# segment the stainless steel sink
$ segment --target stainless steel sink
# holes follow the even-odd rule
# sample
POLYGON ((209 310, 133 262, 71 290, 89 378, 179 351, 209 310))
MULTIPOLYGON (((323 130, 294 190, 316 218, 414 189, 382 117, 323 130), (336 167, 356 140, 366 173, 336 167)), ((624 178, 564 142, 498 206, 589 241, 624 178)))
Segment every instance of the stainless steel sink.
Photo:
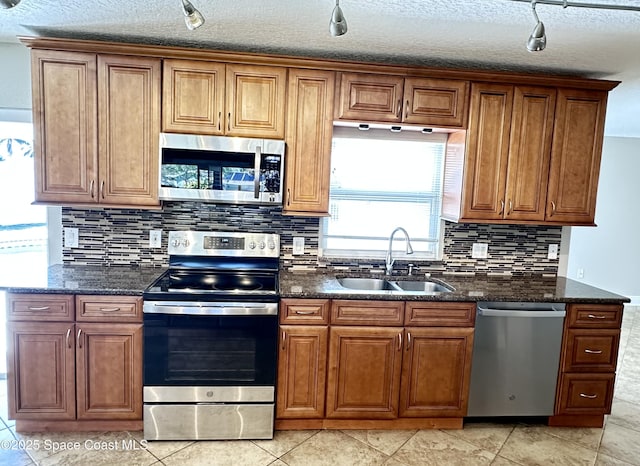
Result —
POLYGON ((388 291, 395 292, 394 294, 411 293, 411 294, 420 293, 428 294, 445 293, 453 291, 452 289, 442 284, 428 280, 403 280, 389 281, 385 279, 377 278, 346 278, 338 278, 338 282, 342 287, 347 289, 371 292, 381 291, 382 292, 388 291))
POLYGON ((391 283, 386 280, 382 279, 370 278, 341 278, 337 281, 342 287, 351 289, 360 290, 370 291, 389 290, 398 290, 391 283))
POLYGON ((453 291, 446 286, 442 284, 431 281, 406 281, 396 281, 390 282, 395 286, 405 291, 419 292, 430 293, 445 293, 453 291))

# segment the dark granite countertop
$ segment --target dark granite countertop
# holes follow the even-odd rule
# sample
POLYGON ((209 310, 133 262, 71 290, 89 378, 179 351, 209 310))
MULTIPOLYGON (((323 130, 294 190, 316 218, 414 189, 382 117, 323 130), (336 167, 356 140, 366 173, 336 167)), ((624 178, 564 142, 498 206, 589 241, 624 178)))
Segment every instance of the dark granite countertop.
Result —
MULTIPOLYGON (((521 276, 504 277, 484 276, 433 275, 428 279, 445 284, 453 288, 452 292, 431 295, 417 292, 384 291, 372 292, 346 289, 338 284, 336 277, 356 275, 312 272, 296 272, 280 271, 280 295, 284 298, 315 298, 423 301, 484 301, 620 303, 631 302, 628 298, 563 277, 521 276)), ((0 284, 0 289, 17 293, 63 293, 86 294, 140 295, 166 268, 119 266, 104 267, 96 266, 54 265, 25 279, 5 277, 0 284)), ((421 279, 418 277, 394 276, 393 280, 421 279)), ((380 274, 368 277, 384 278, 380 274)))
MULTIPOLYGON (((454 275, 440 276, 432 275, 428 279, 448 285, 453 288, 453 292, 428 295, 422 293, 393 291, 387 290, 374 292, 345 289, 337 282, 336 277, 356 275, 304 272, 280 272, 280 295, 284 298, 321 298, 395 300, 412 301, 484 301, 519 302, 616 303, 631 302, 628 298, 563 277, 521 276, 500 277, 492 276, 462 276, 454 275)), ((393 276, 393 280, 419 280, 423 277, 393 276)), ((384 278, 380 275, 375 275, 376 278, 384 278)))
POLYGON ((143 291, 166 269, 158 267, 110 266, 112 267, 93 266, 54 265, 41 273, 35 272, 32 276, 25 278, 18 278, 4 277, 0 285, 0 289, 10 292, 19 293, 55 293, 129 295, 142 295, 143 291))

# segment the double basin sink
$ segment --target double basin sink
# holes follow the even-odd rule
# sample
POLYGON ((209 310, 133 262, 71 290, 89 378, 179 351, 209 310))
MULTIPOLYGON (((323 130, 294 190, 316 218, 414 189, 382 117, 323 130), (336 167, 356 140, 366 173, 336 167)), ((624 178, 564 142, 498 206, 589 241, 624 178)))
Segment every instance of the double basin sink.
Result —
POLYGON ((380 278, 338 278, 337 280, 341 287, 351 290, 357 290, 374 294, 378 292, 395 292, 399 294, 404 293, 417 294, 415 293, 426 294, 435 294, 452 292, 453 289, 443 284, 428 280, 388 280, 380 278))

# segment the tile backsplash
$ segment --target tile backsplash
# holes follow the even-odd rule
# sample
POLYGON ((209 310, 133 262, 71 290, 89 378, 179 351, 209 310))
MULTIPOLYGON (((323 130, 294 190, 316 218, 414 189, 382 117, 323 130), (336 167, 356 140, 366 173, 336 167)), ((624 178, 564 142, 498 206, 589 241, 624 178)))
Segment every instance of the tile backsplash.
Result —
MULTIPOLYGON (((279 233, 281 237, 281 267, 288 270, 333 269, 345 271, 373 270, 383 272, 384 260, 330 261, 317 258, 320 219, 311 217, 295 217, 282 215, 281 208, 249 205, 228 205, 193 202, 166 202, 161 210, 62 208, 62 226, 79 228, 79 248, 63 248, 63 263, 68 264, 113 266, 117 265, 166 266, 168 262, 166 250, 168 232, 172 230, 202 230, 213 229, 227 231, 247 230, 279 233), (149 230, 163 230, 162 248, 149 249, 149 230), (305 237, 305 254, 293 256, 293 236, 305 237)), ((442 261, 421 262, 413 260, 419 272, 503 274, 519 274, 530 273, 556 275, 559 261, 547 259, 548 244, 560 244, 562 227, 511 225, 456 224, 446 222, 444 233, 444 252, 442 261), (471 259, 472 243, 488 243, 488 259, 471 259)), ((398 260, 395 269, 402 270, 408 264, 398 260)))

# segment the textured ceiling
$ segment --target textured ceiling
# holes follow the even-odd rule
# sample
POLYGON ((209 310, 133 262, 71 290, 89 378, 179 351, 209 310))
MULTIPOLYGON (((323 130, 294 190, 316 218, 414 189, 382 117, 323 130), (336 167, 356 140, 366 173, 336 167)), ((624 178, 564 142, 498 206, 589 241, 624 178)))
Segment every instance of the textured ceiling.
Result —
MULTIPOLYGON (((189 31, 184 24, 179 0, 165 0, 117 2, 112 0, 23 0, 18 6, 9 10, 0 9, 0 42, 16 42, 16 35, 37 35, 110 40, 286 54, 453 67, 543 72, 618 80, 623 83, 611 93, 608 110, 606 134, 614 136, 640 136, 640 12, 569 8, 538 4, 537 11, 547 30, 548 44, 544 52, 528 53, 525 43, 535 23, 528 3, 498 0, 342 0, 341 5, 349 26, 349 32, 343 37, 330 37, 328 24, 334 0, 191 0, 207 19, 199 30, 189 31)), ((640 6, 640 0, 628 1, 598 0, 602 3, 640 6)))

